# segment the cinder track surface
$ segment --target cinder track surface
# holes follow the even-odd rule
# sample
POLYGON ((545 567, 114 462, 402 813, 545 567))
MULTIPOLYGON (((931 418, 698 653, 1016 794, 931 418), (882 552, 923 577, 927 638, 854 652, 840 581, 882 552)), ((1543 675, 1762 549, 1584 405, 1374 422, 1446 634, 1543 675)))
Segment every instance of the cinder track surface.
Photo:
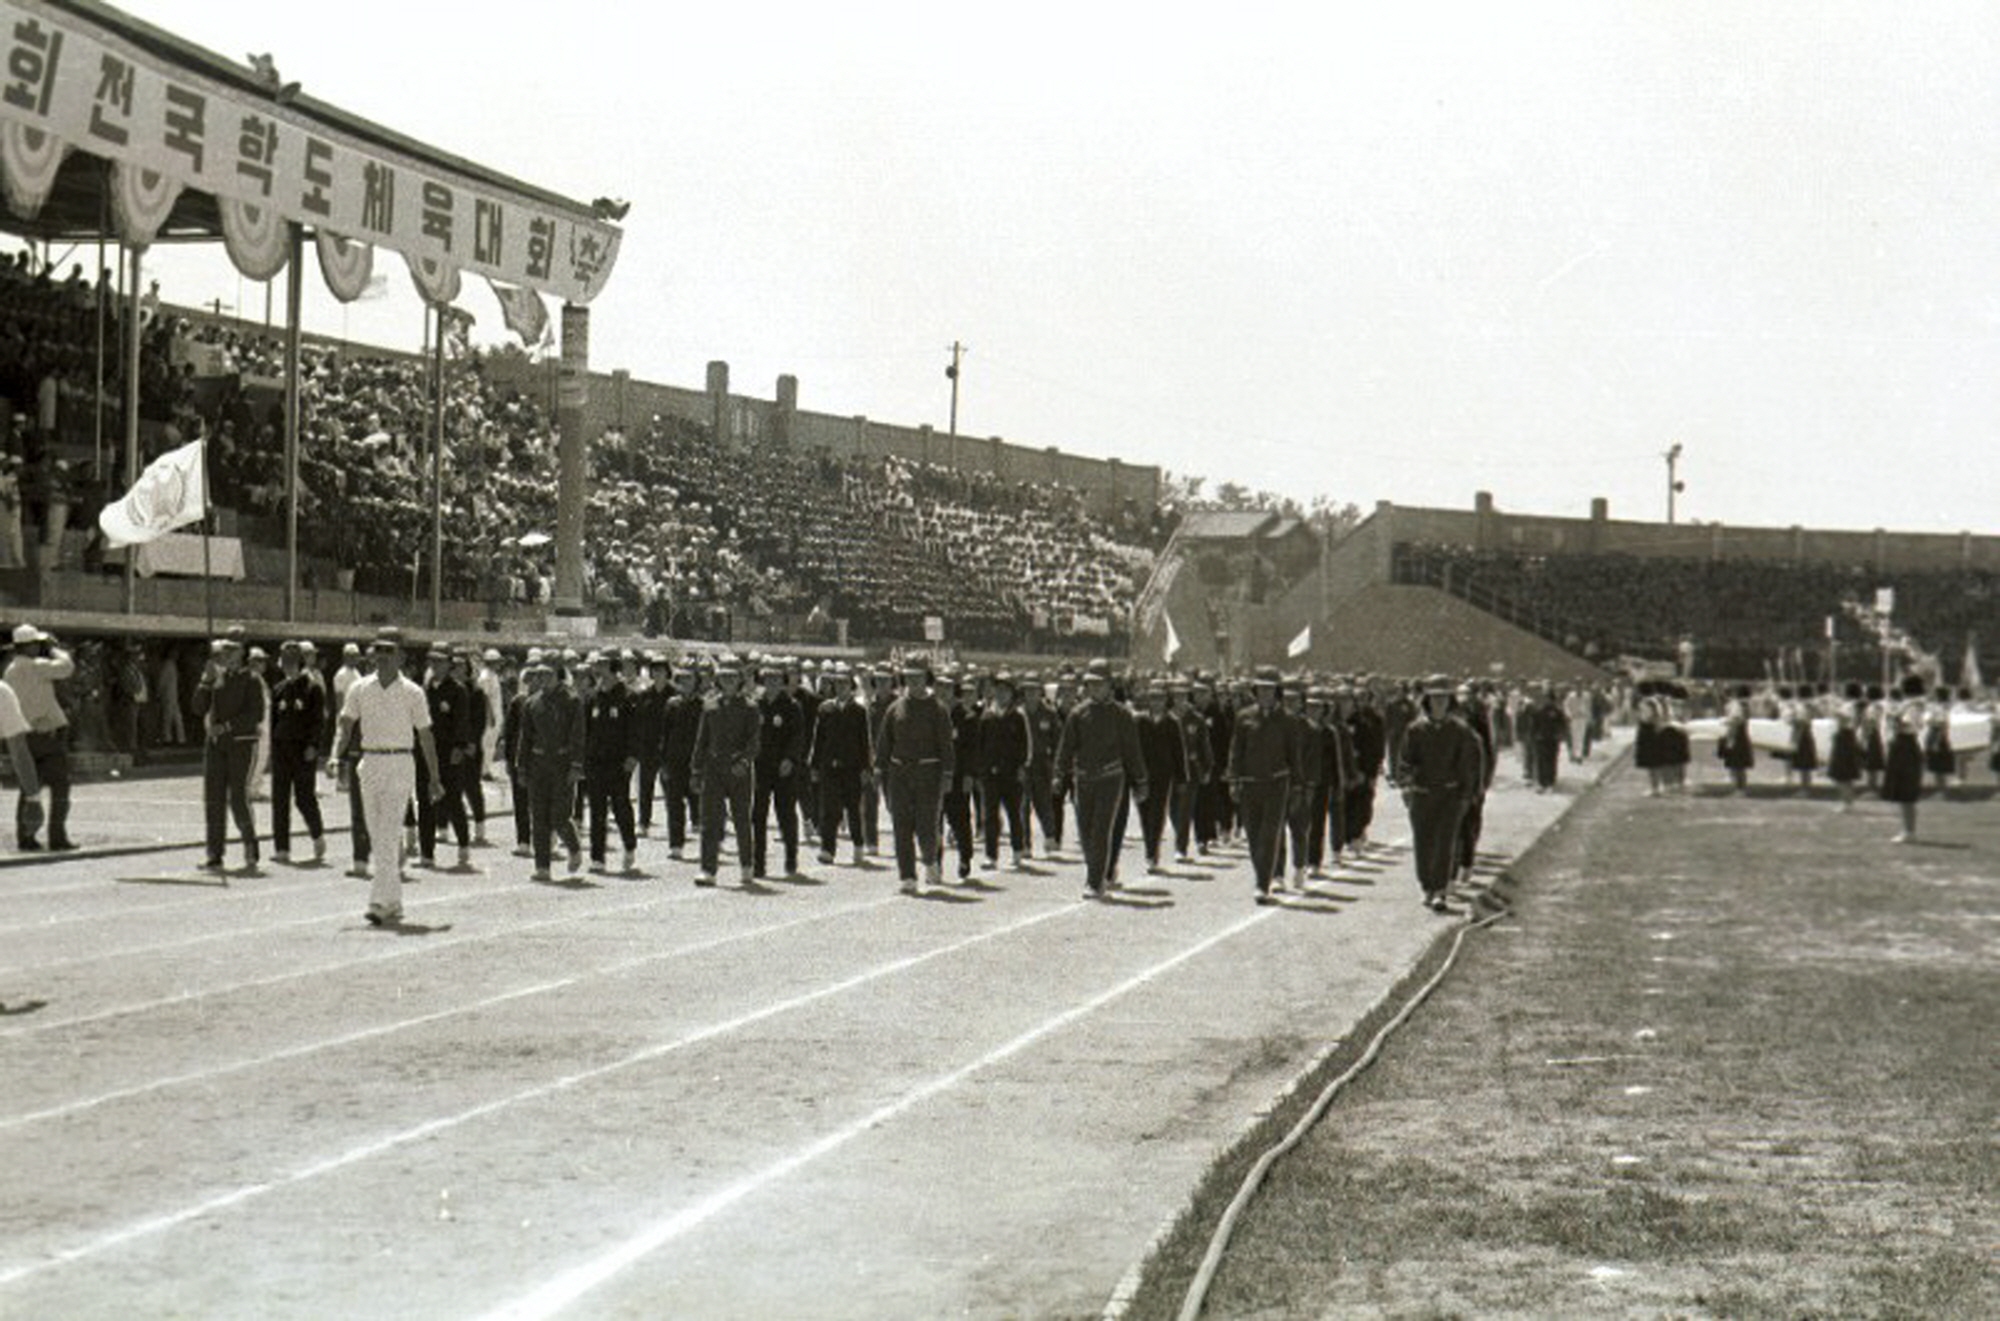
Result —
MULTIPOLYGON (((656 840, 641 846, 642 877, 538 887, 503 849, 477 850, 478 874, 418 872, 401 933, 364 925, 365 883, 343 878, 344 838, 323 867, 277 867, 221 885, 194 883, 195 852, 73 858, 0 874, 0 1170, 0 1316, 596 1316, 845 1317, 1093 1314, 1207 1166, 1328 1042, 1345 1034, 1451 925, 1420 908, 1394 796, 1383 793, 1374 858, 1276 909, 1255 908, 1242 852, 1145 878, 1134 838, 1125 851, 1123 903, 1083 904, 1075 861, 975 874, 976 885, 921 900, 898 897, 892 869, 814 868, 810 881, 702 891, 656 840)), ((1509 762, 1487 810, 1490 870, 1501 870, 1573 801, 1521 790, 1509 762)), ((116 785, 82 796, 80 837, 119 809, 116 785)), ((184 801, 190 834, 200 819, 193 785, 151 781, 133 795, 184 801)), ((1608 764, 1602 751, 1572 778, 1572 790, 1608 764)))

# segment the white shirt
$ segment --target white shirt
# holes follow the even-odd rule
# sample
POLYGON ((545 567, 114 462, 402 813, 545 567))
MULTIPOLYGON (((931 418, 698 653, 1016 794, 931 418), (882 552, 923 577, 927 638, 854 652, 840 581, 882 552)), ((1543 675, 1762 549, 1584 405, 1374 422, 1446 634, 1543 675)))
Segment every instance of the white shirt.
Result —
POLYGON ((11 686, 0 681, 0 741, 24 735, 30 732, 30 726, 22 712, 17 696, 11 686))
POLYGON ((399 675, 393 684, 384 685, 378 676, 354 683, 349 689, 343 705, 341 717, 355 720, 358 745, 363 752, 408 751, 415 749, 415 732, 432 728, 428 702, 422 689, 406 675, 399 675))

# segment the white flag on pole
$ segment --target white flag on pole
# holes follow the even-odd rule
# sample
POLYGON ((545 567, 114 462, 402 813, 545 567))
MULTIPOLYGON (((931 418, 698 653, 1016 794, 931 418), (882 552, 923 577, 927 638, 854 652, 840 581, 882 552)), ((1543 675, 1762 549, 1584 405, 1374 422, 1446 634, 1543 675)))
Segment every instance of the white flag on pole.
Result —
POLYGON ((160 456, 148 466, 128 493, 103 507, 98 518, 108 546, 114 548, 150 542, 178 528, 201 519, 206 512, 204 441, 197 440, 160 456))
POLYGON ((1307 653, 1312 646, 1311 627, 1309 623, 1292 639, 1287 648, 1287 658, 1296 658, 1307 653))
POLYGON ((1181 641, 1169 614, 1162 613, 1165 629, 1165 638, 1163 646, 1163 662, 1170 664, 1182 646, 1181 641))

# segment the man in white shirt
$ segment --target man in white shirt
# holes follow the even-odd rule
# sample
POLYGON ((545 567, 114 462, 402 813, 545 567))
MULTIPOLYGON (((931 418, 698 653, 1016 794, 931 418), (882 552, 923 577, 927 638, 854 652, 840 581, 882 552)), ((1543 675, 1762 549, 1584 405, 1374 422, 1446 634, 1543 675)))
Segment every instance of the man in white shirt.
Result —
MULTIPOLYGON (((4 679, 17 698, 20 710, 29 725, 28 744, 32 754, 39 784, 48 787, 50 799, 47 816, 49 850, 64 851, 77 847, 68 838, 66 826, 70 802, 69 721, 57 698, 54 685, 71 677, 76 669, 70 655, 56 644, 55 638, 24 622, 12 631, 13 658, 6 667, 4 679)), ((44 847, 35 835, 40 826, 39 797, 24 796, 17 813, 17 845, 23 851, 36 851, 44 847), (31 823, 26 804, 35 802, 37 819, 31 823)))
POLYGON ((422 688, 401 674, 401 635, 397 629, 382 629, 371 644, 375 674, 351 685, 344 700, 329 764, 344 768, 343 756, 351 743, 361 750, 358 773, 364 814, 372 844, 373 883, 366 919, 373 926, 394 926, 402 920, 401 859, 396 847, 404 811, 417 785, 413 751, 424 757, 432 801, 442 797, 444 787, 432 733, 429 706, 422 688))
POLYGON ((8 751, 20 790, 21 820, 33 823, 31 829, 39 829, 42 810, 39 798, 40 783, 29 741, 30 726, 22 711, 16 694, 4 681, 0 681, 0 743, 4 743, 8 751))

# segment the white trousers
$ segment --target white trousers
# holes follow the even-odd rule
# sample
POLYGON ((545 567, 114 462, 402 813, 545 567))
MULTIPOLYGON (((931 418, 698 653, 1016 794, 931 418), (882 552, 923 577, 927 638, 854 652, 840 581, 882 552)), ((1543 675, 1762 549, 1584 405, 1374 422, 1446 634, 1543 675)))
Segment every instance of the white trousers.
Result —
POLYGON ((363 812, 371 842, 372 885, 370 895, 371 907, 399 914, 402 906, 401 863, 404 814, 417 785, 413 753, 364 753, 358 770, 363 812))

